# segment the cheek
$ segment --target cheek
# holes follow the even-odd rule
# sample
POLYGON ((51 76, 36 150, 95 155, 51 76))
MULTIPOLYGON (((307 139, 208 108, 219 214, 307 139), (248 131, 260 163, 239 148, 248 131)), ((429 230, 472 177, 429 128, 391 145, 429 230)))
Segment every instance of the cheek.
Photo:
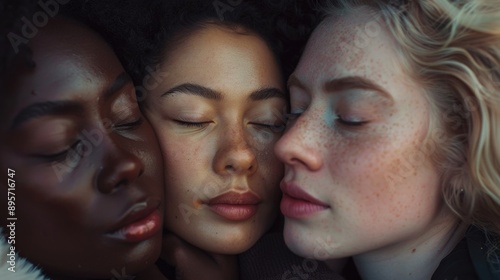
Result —
POLYGON ((260 177, 266 182, 267 188, 274 191, 278 192, 279 188, 279 183, 283 176, 284 166, 282 162, 278 160, 278 159, 274 153, 274 147, 279 138, 280 137, 275 135, 272 141, 271 141, 264 146, 254 149, 254 151, 259 168, 260 177))
POLYGON ((157 132, 159 143, 164 163, 164 168, 168 176, 172 176, 181 177, 175 173, 182 172, 188 172, 195 175, 195 165, 198 165, 203 160, 203 156, 206 152, 207 146, 201 141, 192 141, 187 137, 180 137, 166 129, 162 130, 158 128, 157 132))
POLYGON ((144 141, 135 145, 136 148, 139 147, 139 158, 144 162, 145 166, 145 172, 154 176, 155 177, 161 177, 161 167, 163 166, 161 150, 159 145, 159 141, 152 128, 148 123, 144 130, 143 137, 144 141))
POLYGON ((176 204, 185 203, 191 207, 199 207, 199 198, 211 195, 218 190, 212 185, 203 184, 211 181, 206 178, 211 174, 212 166, 212 161, 214 152, 212 148, 213 146, 209 140, 205 141, 190 141, 190 139, 168 135, 162 135, 166 137, 159 136, 164 160, 164 167, 166 200, 170 202, 171 205, 176 204))
MULTIPOLYGON (((35 228, 39 226, 57 229, 56 232, 63 232, 75 229, 86 230, 89 225, 99 223, 100 219, 96 220, 95 211, 92 211, 91 199, 93 195, 92 179, 90 175, 66 177, 62 182, 50 174, 53 173, 52 168, 48 167, 38 167, 38 168, 19 170, 19 179, 16 186, 16 196, 22 198, 16 201, 16 209, 20 220, 29 221, 26 225, 35 228), (40 211, 35 211, 35 209, 40 209, 40 211)), ((107 216, 102 214, 100 217, 107 216)))
POLYGON ((283 164, 279 161, 274 153, 274 147, 279 139, 280 135, 274 135, 267 143, 259 145, 253 145, 253 153, 255 154, 257 162, 258 162, 259 166, 263 167, 264 171, 271 172, 275 173, 275 172, 283 169, 283 164))
POLYGON ((440 202, 440 195, 438 175, 432 167, 429 161, 421 152, 417 145, 413 144, 400 147, 390 145, 386 142, 381 141, 375 144, 370 141, 371 145, 358 145, 351 143, 357 147, 343 146, 335 156, 339 160, 330 164, 330 171, 337 175, 331 177, 339 179, 333 184, 341 186, 338 197, 351 197, 344 203, 339 199, 338 203, 359 216, 364 224, 378 224, 381 220, 385 226, 410 222, 431 217, 435 212, 440 202))

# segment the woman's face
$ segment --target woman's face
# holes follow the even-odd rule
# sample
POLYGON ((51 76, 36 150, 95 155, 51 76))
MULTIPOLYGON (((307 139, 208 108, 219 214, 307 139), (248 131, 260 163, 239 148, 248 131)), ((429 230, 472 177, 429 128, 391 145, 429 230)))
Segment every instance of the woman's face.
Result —
POLYGON ((280 71, 270 50, 260 38, 253 35, 242 35, 214 25, 194 32, 168 53, 161 67, 164 79, 148 95, 145 112, 158 135, 165 163, 166 198, 169 202, 165 212, 167 228, 195 246, 211 252, 230 254, 240 253, 253 245, 272 224, 278 211, 279 189, 278 185, 284 169, 273 153, 273 148, 284 127, 283 116, 286 104, 280 71))
POLYGON ((353 255, 379 250, 389 254, 398 248, 410 252, 448 223, 450 216, 442 201, 439 186, 439 175, 431 163, 424 145, 429 124, 430 108, 422 87, 411 79, 399 61, 395 42, 382 22, 374 19, 365 9, 352 13, 324 20, 313 34, 297 68, 289 80, 292 118, 285 133, 276 145, 275 152, 285 164, 285 174, 281 184, 284 196, 281 202, 281 210, 285 216, 284 234, 287 245, 297 254, 318 259, 327 259, 353 255))
MULTIPOLYGON (((30 41, 36 68, 27 68, 18 63, 2 103, 1 142, 1 158, 2 180, 7 181, 7 168, 15 170, 15 221, 15 248, 20 254, 41 267, 50 275, 80 276, 86 278, 111 278, 115 270, 132 275, 154 263, 160 252, 163 209, 163 192, 159 151, 153 130, 142 117, 135 100, 134 87, 110 48, 103 40, 86 28, 65 19, 54 19, 30 41)), ((2 210, 2 222, 7 220, 2 210)))

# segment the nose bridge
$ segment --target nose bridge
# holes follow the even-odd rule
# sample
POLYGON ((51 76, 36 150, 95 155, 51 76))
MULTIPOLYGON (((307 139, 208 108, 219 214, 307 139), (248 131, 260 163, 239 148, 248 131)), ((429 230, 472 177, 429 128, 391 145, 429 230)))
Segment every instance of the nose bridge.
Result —
POLYGON ((100 149, 101 157, 100 156, 101 164, 98 175, 97 180, 97 188, 103 193, 110 193, 119 188, 130 184, 144 172, 144 165, 140 158, 128 149, 121 143, 120 139, 116 139, 110 134, 107 138, 105 136, 100 149))
POLYGON ((257 168, 257 164, 254 150, 250 143, 250 136, 245 130, 243 125, 232 125, 231 128, 221 131, 220 138, 221 139, 215 159, 215 168, 217 172, 226 174, 231 173, 253 173, 257 168))
POLYGON ((321 132, 322 129, 325 129, 326 123, 323 123, 323 118, 320 111, 310 107, 307 111, 302 114, 287 130, 275 146, 275 153, 282 161, 288 164, 302 164, 306 166, 310 169, 319 169, 322 165, 322 149, 325 139, 321 132))
POLYGON ((317 126, 320 126, 321 115, 320 117, 319 114, 312 112, 305 113, 298 119, 295 122, 289 129, 286 136, 291 139, 288 140, 296 143, 295 144, 307 149, 308 148, 317 146, 317 141, 321 138, 318 134, 319 130, 317 126))
POLYGON ((225 145, 230 149, 239 150, 243 151, 244 150, 249 150, 250 148, 248 137, 245 132, 243 128, 244 127, 233 127, 227 130, 226 131, 224 137, 226 138, 225 145))

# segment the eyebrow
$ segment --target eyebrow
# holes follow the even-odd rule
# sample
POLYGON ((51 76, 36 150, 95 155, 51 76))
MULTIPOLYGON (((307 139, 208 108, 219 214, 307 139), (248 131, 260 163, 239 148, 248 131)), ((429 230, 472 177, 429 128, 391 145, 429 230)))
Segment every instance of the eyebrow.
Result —
POLYGON ((252 93, 249 97, 250 100, 255 101, 259 101, 273 98, 277 98, 286 99, 285 93, 281 90, 277 88, 263 88, 252 93))
POLYGON ((325 83, 325 89, 330 92, 340 91, 352 89, 362 89, 375 91, 381 94, 388 99, 393 100, 392 96, 376 83, 375 82, 365 78, 357 76, 350 76, 337 79, 333 79, 325 83))
POLYGON ((182 93, 194 95, 203 97, 204 98, 214 100, 222 100, 223 98, 222 94, 216 91, 206 87, 201 86, 196 84, 188 83, 184 83, 169 90, 161 95, 161 97, 163 97, 171 95, 175 93, 182 93))
MULTIPOLYGON (((49 101, 32 104, 23 109, 17 114, 12 123, 11 129, 14 129, 18 127, 22 124, 32 119, 39 117, 50 115, 72 115, 81 114, 84 110, 82 105, 74 101, 49 101)), ((131 78, 126 72, 122 72, 104 92, 104 98, 109 98, 129 83, 131 82, 131 78)))
MULTIPOLYGON (((327 81, 324 86, 325 90, 329 92, 335 92, 352 89, 362 89, 374 91, 380 93, 384 97, 392 101, 393 101, 393 97, 379 85, 375 82, 365 78, 358 76, 347 76, 349 77, 344 77, 327 81)), ((287 85, 288 87, 295 86, 304 89, 306 88, 302 82, 298 78, 292 74, 289 79, 287 85)))
MULTIPOLYGON (((162 94, 161 97, 164 97, 176 93, 182 93, 200 96, 204 98, 218 101, 223 100, 224 97, 223 94, 217 91, 200 85, 190 83, 186 83, 175 87, 162 94)), ((272 98, 281 98, 285 99, 285 94, 281 89, 275 88, 270 87, 268 88, 263 88, 256 91, 252 92, 248 98, 253 101, 257 101, 264 100, 272 98)))
POLYGON ((12 124, 11 129, 14 129, 18 127, 22 124, 32 119, 44 116, 51 115, 76 115, 82 113, 83 109, 82 105, 76 102, 72 101, 47 101, 33 104, 25 108, 18 113, 14 119, 12 124))

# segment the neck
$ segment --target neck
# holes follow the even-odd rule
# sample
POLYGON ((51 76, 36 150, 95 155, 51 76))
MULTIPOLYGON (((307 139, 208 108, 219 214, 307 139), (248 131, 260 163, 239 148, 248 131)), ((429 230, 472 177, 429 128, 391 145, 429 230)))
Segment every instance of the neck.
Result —
POLYGON ((389 280, 393 279, 424 280, 430 279, 437 268, 442 259, 446 257, 462 239, 467 228, 467 225, 459 223, 458 219, 449 219, 449 222, 441 222, 427 228, 427 230, 418 234, 415 239, 405 240, 396 244, 373 251, 361 254, 353 257, 357 269, 362 278, 366 280, 389 280))

